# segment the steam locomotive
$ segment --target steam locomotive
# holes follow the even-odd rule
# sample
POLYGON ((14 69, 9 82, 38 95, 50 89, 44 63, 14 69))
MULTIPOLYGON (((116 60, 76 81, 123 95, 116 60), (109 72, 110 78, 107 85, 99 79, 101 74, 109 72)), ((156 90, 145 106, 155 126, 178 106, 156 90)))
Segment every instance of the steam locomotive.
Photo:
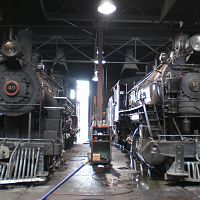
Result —
POLYGON ((168 54, 161 53, 159 59, 159 64, 153 67, 153 70, 144 77, 138 81, 137 73, 130 78, 121 80, 114 86, 113 91, 114 94, 109 101, 108 106, 108 121, 114 128, 114 140, 129 150, 135 156, 148 166, 152 166, 156 169, 162 171, 166 180, 180 180, 196 182, 200 182, 200 89, 200 66, 199 62, 200 42, 200 35, 195 35, 190 38, 185 34, 180 34, 175 38, 174 45, 174 50, 168 54))
POLYGON ((69 100, 68 95, 70 88, 66 86, 69 86, 73 89, 77 88, 74 82, 68 84, 70 80, 66 80, 65 74, 61 74, 59 78, 62 84, 58 84, 53 76, 55 74, 47 75, 40 65, 36 61, 35 56, 32 63, 31 47, 27 44, 30 37, 25 33, 20 32, 17 39, 18 40, 10 39, 4 42, 2 46, 0 66, 0 185, 5 184, 28 182, 35 182, 44 181, 51 171, 60 164, 61 156, 64 149, 73 143, 73 139, 76 132, 77 119, 76 116, 75 105, 69 100))

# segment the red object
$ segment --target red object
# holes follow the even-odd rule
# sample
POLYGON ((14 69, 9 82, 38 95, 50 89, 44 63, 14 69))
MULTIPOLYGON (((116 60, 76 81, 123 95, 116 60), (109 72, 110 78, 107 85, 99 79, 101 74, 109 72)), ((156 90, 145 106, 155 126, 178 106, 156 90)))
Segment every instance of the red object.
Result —
POLYGON ((94 129, 95 128, 110 128, 112 126, 106 125, 95 125, 91 127, 94 129))
POLYGON ((17 81, 13 80, 10 80, 6 82, 4 86, 4 90, 6 94, 6 95, 11 96, 15 96, 19 91, 19 85, 17 81))

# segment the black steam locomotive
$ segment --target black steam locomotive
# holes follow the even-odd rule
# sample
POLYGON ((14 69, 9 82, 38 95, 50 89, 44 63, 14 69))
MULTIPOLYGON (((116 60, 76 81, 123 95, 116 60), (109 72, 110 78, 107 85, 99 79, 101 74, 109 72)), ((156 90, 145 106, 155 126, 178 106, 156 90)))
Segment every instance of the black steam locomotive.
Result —
MULTIPOLYGON (((2 48, 2 52, 0 64, 0 184, 5 184, 25 182, 33 182, 44 181, 52 169, 59 165, 60 159, 64 148, 72 144, 76 129, 77 120, 75 110, 75 106, 68 98, 68 92, 66 76, 63 74, 62 84, 58 84, 53 77, 46 74, 40 65, 36 65, 31 62, 31 53, 28 53, 31 49, 30 45, 27 45, 29 39, 24 39, 26 34, 19 35, 18 40, 11 39, 3 43, 2 48)), ((76 85, 74 83, 69 85, 75 89, 76 85)))
POLYGON ((190 38, 184 34, 180 34, 175 39, 175 50, 167 54, 161 52, 158 66, 153 66, 153 70, 144 77, 138 81, 137 73, 132 78, 122 80, 117 83, 114 88, 114 96, 109 100, 108 112, 109 122, 113 122, 115 140, 127 149, 129 148, 131 153, 149 166, 153 166, 157 169, 162 171, 167 181, 171 179, 200 182, 200 90, 200 64, 198 64, 200 59, 200 35, 195 35, 190 38))

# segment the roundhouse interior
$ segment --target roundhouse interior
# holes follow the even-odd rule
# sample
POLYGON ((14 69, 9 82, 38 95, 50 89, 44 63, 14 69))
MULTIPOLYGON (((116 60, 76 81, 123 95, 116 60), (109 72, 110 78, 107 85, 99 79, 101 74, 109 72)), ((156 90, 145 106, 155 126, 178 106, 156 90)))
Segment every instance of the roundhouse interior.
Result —
POLYGON ((54 1, 50 0, 0 0, 0 166, 0 199, 12 200, 39 199, 72 199, 77 200, 96 199, 100 200, 119 199, 129 200, 134 199, 177 199, 184 200, 189 198, 200 199, 199 185, 200 181, 200 23, 199 1, 195 0, 186 1, 176 0, 61 0, 54 1), (87 81, 87 88, 78 84, 87 81), (109 8, 113 9, 111 13, 105 13, 109 8))

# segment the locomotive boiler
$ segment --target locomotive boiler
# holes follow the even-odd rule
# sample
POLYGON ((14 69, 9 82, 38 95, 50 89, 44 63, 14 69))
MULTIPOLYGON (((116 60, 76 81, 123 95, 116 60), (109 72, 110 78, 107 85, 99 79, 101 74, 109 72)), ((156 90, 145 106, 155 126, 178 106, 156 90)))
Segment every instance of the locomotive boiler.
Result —
POLYGON ((62 85, 57 84, 54 79, 46 74, 44 70, 40 69, 31 62, 31 54, 29 53, 30 47, 27 47, 27 39, 23 39, 25 35, 21 34, 24 36, 15 40, 11 39, 3 43, 2 48, 2 54, 0 64, 0 184, 5 184, 25 182, 33 182, 44 181, 54 167, 59 165, 60 160, 65 143, 67 139, 76 127, 73 123, 76 119, 75 114, 75 107, 69 100, 64 91, 62 85))
POLYGON ((118 82, 114 89, 114 101, 108 105, 115 107, 109 110, 114 111, 114 114, 108 114, 115 120, 115 132, 118 142, 127 147, 130 146, 130 151, 146 164, 153 166, 164 173, 166 181, 171 179, 200 182, 200 92, 200 64, 198 64, 200 48, 200 35, 196 35, 190 38, 184 34, 180 34, 175 39, 175 46, 174 50, 168 54, 162 53, 160 56, 160 64, 154 67, 152 71, 139 81, 130 89, 128 89, 126 80, 118 82))

